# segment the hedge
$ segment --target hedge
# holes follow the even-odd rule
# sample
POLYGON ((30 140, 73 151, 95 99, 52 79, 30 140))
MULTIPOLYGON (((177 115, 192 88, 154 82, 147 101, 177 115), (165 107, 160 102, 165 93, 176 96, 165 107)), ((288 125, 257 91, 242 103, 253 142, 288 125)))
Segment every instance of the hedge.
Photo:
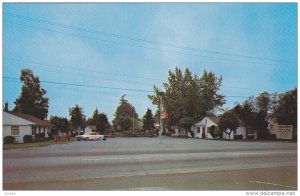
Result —
POLYGON ((23 138, 24 143, 32 143, 33 141, 32 135, 25 135, 23 138))
POLYGON ((15 137, 11 136, 8 136, 4 137, 4 143, 7 144, 13 144, 15 140, 15 137))

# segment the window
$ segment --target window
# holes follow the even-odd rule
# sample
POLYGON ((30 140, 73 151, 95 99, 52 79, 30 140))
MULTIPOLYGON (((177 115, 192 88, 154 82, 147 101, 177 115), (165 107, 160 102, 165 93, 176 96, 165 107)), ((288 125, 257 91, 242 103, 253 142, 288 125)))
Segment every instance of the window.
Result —
POLYGON ((200 127, 197 127, 197 133, 200 133, 200 127))
POLYGON ((11 135, 19 135, 19 126, 17 125, 11 125, 11 135))

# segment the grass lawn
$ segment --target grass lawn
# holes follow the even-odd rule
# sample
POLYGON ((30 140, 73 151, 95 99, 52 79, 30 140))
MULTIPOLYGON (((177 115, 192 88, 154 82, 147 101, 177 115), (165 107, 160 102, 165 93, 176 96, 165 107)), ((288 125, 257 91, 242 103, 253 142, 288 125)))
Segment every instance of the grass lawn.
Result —
POLYGON ((55 144, 65 144, 73 142, 75 140, 63 141, 58 141, 56 142, 52 140, 50 141, 41 142, 31 143, 24 143, 8 144, 3 144, 3 150, 15 149, 24 148, 43 147, 44 147, 55 144))

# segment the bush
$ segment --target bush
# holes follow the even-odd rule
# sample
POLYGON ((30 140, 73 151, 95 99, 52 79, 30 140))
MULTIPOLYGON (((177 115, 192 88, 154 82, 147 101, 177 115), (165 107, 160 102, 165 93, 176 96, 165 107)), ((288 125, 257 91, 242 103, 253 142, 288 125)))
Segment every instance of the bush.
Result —
POLYGON ((32 135, 25 135, 23 138, 24 143, 32 143, 33 141, 32 135))
POLYGON ((8 136, 4 137, 4 143, 7 144, 13 144, 15 140, 15 137, 11 136, 8 136))

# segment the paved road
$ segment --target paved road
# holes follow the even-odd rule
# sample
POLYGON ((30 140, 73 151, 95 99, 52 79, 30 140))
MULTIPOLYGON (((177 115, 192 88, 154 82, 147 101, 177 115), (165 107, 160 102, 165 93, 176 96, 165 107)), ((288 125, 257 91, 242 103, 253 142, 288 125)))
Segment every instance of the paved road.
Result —
POLYGON ((73 142, 69 144, 55 145, 43 148, 8 150, 3 152, 4 159, 3 164, 3 184, 4 190, 297 190, 297 144, 288 142, 239 142, 217 141, 197 139, 181 139, 164 137, 161 145, 158 138, 113 138, 106 141, 73 142))

